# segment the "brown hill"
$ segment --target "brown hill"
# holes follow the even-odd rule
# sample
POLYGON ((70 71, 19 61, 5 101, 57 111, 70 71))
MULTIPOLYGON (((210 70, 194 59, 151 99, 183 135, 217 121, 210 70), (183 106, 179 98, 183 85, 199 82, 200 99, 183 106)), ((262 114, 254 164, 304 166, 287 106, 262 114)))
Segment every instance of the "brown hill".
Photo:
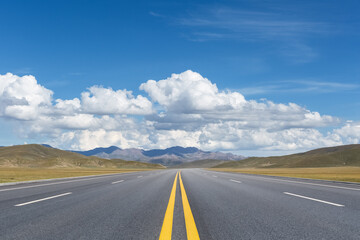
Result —
POLYGON ((0 147, 0 167, 19 167, 42 168, 72 167, 97 168, 165 168, 159 164, 153 164, 131 161, 127 161, 119 159, 114 159, 110 160, 92 156, 85 156, 77 153, 71 152, 36 144, 30 144, 26 145, 19 145, 7 147, 0 147))
POLYGON ((244 160, 227 162, 215 166, 215 168, 290 168, 317 167, 328 167, 351 166, 360 166, 360 144, 355 144, 351 145, 347 145, 317 149, 302 153, 282 156, 270 157, 254 157, 248 158, 244 160))

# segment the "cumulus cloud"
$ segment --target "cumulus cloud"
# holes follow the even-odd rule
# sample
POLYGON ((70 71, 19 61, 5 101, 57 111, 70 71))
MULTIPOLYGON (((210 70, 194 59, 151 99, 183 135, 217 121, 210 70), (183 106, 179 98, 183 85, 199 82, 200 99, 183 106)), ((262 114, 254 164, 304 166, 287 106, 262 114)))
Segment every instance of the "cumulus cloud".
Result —
POLYGON ((297 128, 301 127, 306 128, 327 126, 338 122, 337 118, 331 116, 321 115, 317 112, 312 112, 294 103, 284 104, 276 104, 270 101, 265 101, 259 102, 252 100, 246 100, 244 96, 238 92, 223 91, 219 91, 216 84, 211 83, 208 79, 203 77, 198 73, 189 70, 179 74, 172 74, 169 78, 158 81, 150 80, 145 83, 141 84, 140 89, 146 91, 153 101, 166 108, 166 112, 147 118, 157 122, 158 129, 170 129, 174 128, 185 129, 195 129, 204 125, 204 123, 226 121, 238 121, 238 127, 245 129, 264 127, 275 129, 297 128), (180 124, 184 122, 187 124, 180 124))
POLYGON ((83 92, 81 98, 83 111, 88 113, 105 115, 114 114, 126 114, 143 115, 147 115, 153 113, 152 104, 147 98, 140 95, 136 97, 133 96, 131 91, 123 90, 114 91, 110 88, 105 88, 97 86, 93 86, 88 89, 90 91, 83 92))
POLYGON ((127 140, 122 136, 122 132, 118 131, 107 131, 103 129, 98 130, 94 131, 87 130, 71 132, 67 132, 61 135, 60 140, 65 143, 71 143, 71 149, 90 149, 98 147, 107 147, 113 145, 129 147, 126 142, 127 140))
POLYGON ((53 101, 53 92, 39 84, 34 76, 28 75, 21 77, 8 73, 4 75, 0 75, 0 117, 11 119, 24 121, 19 128, 23 127, 22 133, 28 132, 29 134, 54 132, 58 134, 60 129, 97 129, 101 128, 108 129, 116 128, 118 115, 125 115, 129 114, 140 115, 145 115, 153 113, 152 104, 147 98, 140 95, 135 97, 131 91, 123 90, 119 90, 115 91, 110 88, 106 88, 95 86, 91 87, 86 91, 81 94, 81 101, 79 98, 69 99, 57 99, 53 101), (95 115, 101 115, 100 117, 95 115))
POLYGON ((128 90, 115 90, 94 85, 83 92, 78 98, 52 100, 53 92, 39 84, 33 76, 17 76, 10 73, 0 76, 0 116, 13 122, 18 132, 23 138, 46 139, 54 146, 66 149, 80 149, 85 150, 100 146, 104 147, 115 145, 124 148, 163 148, 179 145, 187 147, 193 146, 206 150, 251 151, 255 154, 262 151, 271 152, 297 151, 320 147, 360 142, 360 123, 349 122, 339 128, 331 130, 327 133, 321 133, 320 127, 335 127, 340 123, 338 118, 321 114, 294 103, 277 103, 267 100, 247 100, 240 92, 219 90, 215 83, 195 72, 189 70, 179 74, 173 74, 168 78, 161 80, 149 80, 140 85, 140 90, 147 94, 135 96, 128 90))
POLYGON ((56 103, 54 107, 54 112, 55 114, 64 115, 70 115, 78 112, 81 111, 81 103, 79 99, 77 98, 75 98, 71 100, 66 100, 58 99, 55 101, 56 103))
POLYGON ((154 140, 151 128, 151 124, 149 125, 145 122, 140 122, 134 119, 126 117, 107 117, 103 116, 100 122, 101 127, 90 128, 79 130, 73 130, 64 132, 57 138, 50 143, 57 147, 86 150, 99 147, 117 146, 121 148, 136 148, 140 146, 144 147, 152 144, 151 140, 154 140))
POLYGON ((170 112, 185 113, 211 112, 215 110, 226 111, 241 107, 245 102, 244 96, 236 92, 231 93, 219 92, 216 84, 211 83, 208 79, 203 77, 198 73, 189 70, 179 74, 173 74, 168 78, 157 82, 153 80, 150 80, 140 85, 140 89, 146 91, 153 101, 157 102, 161 105, 166 107, 170 112))
POLYGON ((315 129, 308 129, 298 128, 275 131, 269 131, 266 129, 253 129, 251 130, 239 129, 233 124, 228 122, 221 124, 207 124, 200 130, 195 131, 177 130, 155 130, 151 126, 137 125, 133 126, 138 128, 110 130, 98 129, 100 130, 79 130, 63 133, 61 138, 57 140, 54 144, 62 147, 69 146, 74 149, 81 149, 85 150, 100 146, 104 147, 114 145, 124 148, 142 147, 146 149, 157 148, 165 148, 180 145, 186 147, 197 147, 206 150, 247 151, 252 150, 254 155, 258 151, 271 152, 279 152, 283 151, 288 152, 295 152, 320 147, 340 145, 345 143, 338 135, 331 133, 325 135, 315 129))
POLYGON ((35 119, 51 104, 53 92, 38 84, 34 76, 28 75, 21 77, 8 73, 4 75, 0 75, 0 116, 18 119, 19 120, 28 120, 35 119))
POLYGON ((360 142, 360 122, 355 122, 349 121, 351 122, 347 122, 343 127, 334 130, 334 134, 337 135, 346 141, 347 143, 352 144, 359 144, 360 142))

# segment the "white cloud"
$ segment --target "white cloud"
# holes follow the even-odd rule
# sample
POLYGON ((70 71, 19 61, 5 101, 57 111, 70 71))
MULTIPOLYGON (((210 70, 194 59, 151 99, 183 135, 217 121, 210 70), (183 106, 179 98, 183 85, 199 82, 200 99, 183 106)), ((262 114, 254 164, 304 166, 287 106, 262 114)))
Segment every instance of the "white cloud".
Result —
POLYGON ((189 70, 179 74, 172 74, 170 78, 158 81, 150 80, 145 83, 141 84, 140 89, 146 91, 150 96, 152 100, 157 102, 161 105, 167 107, 168 111, 182 113, 210 112, 216 110, 228 111, 242 106, 246 102, 242 94, 235 92, 231 93, 219 92, 217 86, 209 81, 209 80, 203 77, 198 73, 189 70))
POLYGON ((321 116, 318 112, 312 112, 294 103, 284 104, 276 104, 270 101, 259 102, 252 100, 247 101, 239 92, 219 91, 216 85, 212 83, 198 73, 189 70, 180 74, 172 74, 169 78, 158 81, 150 80, 145 83, 141 84, 140 89, 146 91, 154 102, 156 102, 165 107, 167 111, 160 114, 148 117, 148 119, 156 122, 156 127, 160 129, 195 129, 211 122, 215 123, 221 121, 234 121, 238 122, 238 127, 244 129, 264 127, 271 129, 303 128, 320 127, 329 125, 339 122, 337 118, 325 115, 321 116))
POLYGON ((277 150, 288 151, 292 151, 315 148, 318 147, 338 145, 342 144, 342 141, 331 134, 325 135, 321 134, 318 130, 306 128, 296 128, 274 131, 270 131, 266 128, 246 129, 239 128, 237 122, 225 122, 227 123, 213 124, 209 124, 199 131, 200 135, 198 140, 203 148, 211 150, 216 149, 230 150, 234 151, 243 150, 266 151, 273 151, 277 150))
POLYGON ((360 142, 360 123, 349 122, 342 127, 325 134, 319 131, 319 127, 334 127, 340 122, 336 117, 323 115, 309 110, 294 103, 276 103, 267 100, 259 101, 245 99, 241 93, 234 91, 222 91, 212 82, 198 73, 189 70, 179 74, 173 74, 168 78, 159 81, 149 80, 139 87, 149 95, 152 102, 144 95, 133 96, 131 91, 92 86, 78 98, 52 100, 53 92, 38 84, 34 76, 20 77, 12 74, 0 75, 0 116, 11 121, 23 138, 47 139, 52 145, 66 149, 90 149, 95 147, 115 145, 123 148, 138 147, 147 149, 172 147, 176 145, 197 147, 206 150, 253 151, 255 155, 260 152, 295 152, 320 147, 360 142), (131 115, 141 115, 136 117, 131 115))
POLYGON ((222 34, 228 38, 249 40, 278 40, 298 38, 312 34, 322 34, 327 33, 328 28, 327 24, 321 22, 307 21, 295 18, 296 15, 286 14, 280 11, 276 12, 273 7, 270 12, 263 12, 249 11, 223 7, 209 8, 204 7, 199 11, 191 11, 189 15, 178 20, 179 24, 190 27, 194 35, 200 35, 197 33, 206 33, 196 39, 203 40, 209 40, 215 34, 222 34))
POLYGON ((50 143, 57 147, 86 150, 98 147, 106 147, 115 145, 121 148, 130 148, 145 147, 151 145, 151 123, 149 126, 144 122, 140 122, 128 117, 116 117, 112 118, 103 116, 100 122, 101 127, 78 130, 72 130, 64 132, 56 139, 50 143))
POLYGON ((89 87, 89 91, 81 93, 81 98, 83 111, 88 113, 105 115, 112 114, 126 114, 143 115, 147 115, 153 113, 152 107, 152 103, 146 98, 140 95, 135 98, 131 91, 123 90, 119 90, 115 91, 110 88, 105 88, 97 86, 89 87))
POLYGON ((237 90, 248 96, 251 95, 262 95, 268 93, 285 93, 289 94, 306 93, 330 93, 339 92, 352 91, 356 90, 360 88, 360 84, 353 84, 337 82, 321 81, 314 79, 300 79, 296 80, 273 81, 271 85, 267 85, 267 83, 262 83, 257 86, 244 88, 237 90))
POLYGON ((19 120, 28 120, 35 119, 51 104, 53 91, 49 90, 38 84, 34 76, 28 75, 21 77, 8 73, 4 75, 0 75, 0 116, 18 119, 19 120))
POLYGON ((123 142, 127 141, 123 137, 121 132, 111 131, 107 131, 103 129, 98 130, 94 131, 85 130, 81 131, 69 132, 62 134, 60 139, 66 143, 71 143, 71 149, 80 149, 84 150, 91 149, 98 147, 107 147, 112 145, 123 146, 128 146, 123 142))
POLYGON ((347 122, 343 127, 334 130, 334 134, 338 135, 338 136, 346 141, 346 143, 351 144, 360 144, 360 122, 347 122))
POLYGON ((114 145, 124 148, 140 147, 145 149, 156 148, 165 148, 178 145, 186 147, 197 147, 206 150, 244 151, 252 150, 254 155, 260 152, 296 152, 321 147, 340 145, 344 143, 337 135, 331 133, 324 135, 315 129, 309 129, 297 128, 284 130, 273 132, 266 129, 254 129, 250 130, 238 129, 235 124, 229 122, 220 124, 207 124, 200 130, 195 131, 177 130, 155 130, 150 126, 138 125, 134 125, 133 128, 113 130, 108 131, 103 129, 95 130, 79 130, 63 133, 60 141, 54 142, 55 146, 68 147, 85 150, 100 146, 104 147, 114 145))
POLYGON ((39 84, 34 76, 28 75, 21 77, 8 73, 4 75, 0 75, 0 116, 22 120, 35 120, 46 116, 59 115, 63 116, 85 114, 112 115, 126 114, 145 115, 153 113, 152 104, 147 98, 140 95, 135 97, 133 96, 131 91, 123 90, 119 90, 115 91, 110 88, 104 88, 96 86, 91 87, 86 91, 81 94, 81 100, 77 98, 70 100, 56 99, 53 105, 52 98, 53 92, 39 84))
POLYGON ((81 100, 78 97, 70 100, 56 99, 53 104, 52 98, 53 92, 40 85, 37 81, 34 76, 28 75, 21 77, 8 73, 4 75, 0 75, 0 117, 6 117, 4 118, 26 121, 20 124, 19 130, 22 134, 29 135, 44 133, 48 134, 52 132, 58 134, 60 129, 97 129, 101 128, 108 129, 114 129, 119 122, 117 115, 130 114, 141 115, 145 115, 153 113, 152 104, 147 98, 140 95, 135 98, 130 91, 122 90, 115 91, 109 88, 104 88, 96 86, 90 87, 88 91, 82 93, 81 100), (103 115, 99 117, 95 115, 103 115))
POLYGON ((54 112, 59 114, 62 115, 70 115, 80 111, 81 109, 81 103, 79 99, 77 98, 75 98, 71 100, 67 100, 57 99, 54 108, 54 112))

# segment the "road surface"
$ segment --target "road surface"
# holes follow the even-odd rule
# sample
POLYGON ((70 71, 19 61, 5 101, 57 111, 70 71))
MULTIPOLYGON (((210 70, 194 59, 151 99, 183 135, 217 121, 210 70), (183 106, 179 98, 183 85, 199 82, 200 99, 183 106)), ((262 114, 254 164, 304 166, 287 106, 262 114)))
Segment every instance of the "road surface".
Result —
POLYGON ((209 171, 200 169, 185 169, 181 170, 164 170, 58 180, 20 184, 8 186, 0 186, 0 239, 120 239, 163 239, 272 239, 347 239, 360 239, 360 185, 325 181, 260 176, 209 171))

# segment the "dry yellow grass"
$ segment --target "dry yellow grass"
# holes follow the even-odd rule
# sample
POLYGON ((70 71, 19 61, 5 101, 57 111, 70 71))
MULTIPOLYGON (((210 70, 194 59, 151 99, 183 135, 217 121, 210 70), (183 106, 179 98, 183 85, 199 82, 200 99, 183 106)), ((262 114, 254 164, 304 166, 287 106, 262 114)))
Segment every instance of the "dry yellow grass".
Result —
POLYGON ((245 168, 239 168, 235 169, 229 168, 225 168, 207 169, 209 170, 216 171, 233 172, 264 175, 279 176, 287 177, 306 178, 313 179, 330 180, 350 182, 360 182, 360 167, 328 167, 326 168, 273 168, 267 169, 245 168))
POLYGON ((64 168, 56 168, 52 169, 40 168, 0 168, 0 183, 11 182, 26 181, 30 180, 49 179, 56 178, 73 177, 95 175, 108 174, 129 172, 142 171, 152 170, 150 169, 90 169, 78 168, 74 169, 64 168))

